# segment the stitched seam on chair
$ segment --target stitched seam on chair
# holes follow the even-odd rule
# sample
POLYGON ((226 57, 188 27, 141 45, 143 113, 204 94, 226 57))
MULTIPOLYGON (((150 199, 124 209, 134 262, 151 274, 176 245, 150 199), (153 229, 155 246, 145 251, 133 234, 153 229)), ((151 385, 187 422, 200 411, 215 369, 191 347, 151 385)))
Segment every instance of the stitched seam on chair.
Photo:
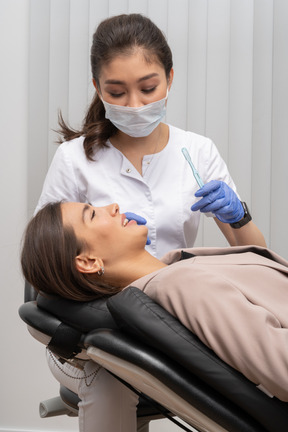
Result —
MULTIPOLYGON (((188 341, 186 337, 175 331, 175 329, 170 326, 166 321, 165 323, 173 332, 177 334, 192 345, 194 345, 199 351, 205 353, 203 354, 208 355, 210 360, 216 364, 221 366, 224 369, 234 378, 232 371, 230 369, 229 365, 226 366, 225 362, 221 363, 216 359, 209 355, 209 353, 205 352, 200 348, 195 346, 195 344, 188 341)), ((144 305, 152 312, 152 314, 159 318, 163 321, 159 315, 153 310, 144 302, 143 301, 140 296, 142 291, 137 288, 138 292, 134 291, 132 291, 133 295, 135 295, 141 302, 144 305)), ((282 406, 278 406, 277 409, 280 409, 284 414, 286 413, 286 409, 282 406)), ((256 389, 256 385, 252 382, 250 383, 255 386, 255 390, 256 389)), ((236 368, 235 371, 237 372, 236 368)), ((241 374, 240 371, 239 374, 241 374)))
MULTIPOLYGON (((162 319, 160 315, 159 315, 144 302, 143 301, 138 293, 133 291, 133 295, 134 295, 140 300, 142 304, 146 306, 150 311, 153 314, 159 319, 163 322, 177 335, 185 340, 193 346, 206 355, 208 355, 210 360, 214 362, 215 364, 219 365, 229 372, 229 374, 233 376, 231 369, 230 371, 230 366, 225 364, 225 363, 221 361, 221 363, 216 359, 208 354, 210 353, 201 349, 201 347, 196 346, 193 342, 189 341, 185 336, 185 335, 179 333, 165 321, 162 319)), ((141 293, 142 291, 138 289, 141 293)))

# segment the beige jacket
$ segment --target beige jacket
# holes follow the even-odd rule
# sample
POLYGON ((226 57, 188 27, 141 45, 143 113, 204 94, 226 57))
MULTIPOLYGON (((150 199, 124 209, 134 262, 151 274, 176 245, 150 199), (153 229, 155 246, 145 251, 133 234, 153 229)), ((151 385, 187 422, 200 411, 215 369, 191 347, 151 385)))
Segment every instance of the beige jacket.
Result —
POLYGON ((170 265, 136 281, 132 284, 142 290, 176 317, 189 329, 194 333, 223 360, 239 371, 265 391, 284 401, 288 402, 288 262, 273 252, 261 247, 246 247, 212 248, 202 248, 184 249, 197 256, 181 261, 181 250, 171 251, 161 260, 170 265))

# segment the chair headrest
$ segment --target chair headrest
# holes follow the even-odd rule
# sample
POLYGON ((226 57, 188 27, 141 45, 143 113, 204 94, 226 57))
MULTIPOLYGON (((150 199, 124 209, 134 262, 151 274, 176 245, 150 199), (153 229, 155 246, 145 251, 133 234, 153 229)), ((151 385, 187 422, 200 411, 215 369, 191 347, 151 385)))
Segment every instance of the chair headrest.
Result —
POLYGON ((73 301, 58 297, 49 297, 39 294, 37 298, 37 306, 55 316, 63 322, 84 333, 85 333, 98 328, 108 328, 117 329, 118 327, 107 307, 107 298, 101 298, 93 301, 83 302, 73 301))

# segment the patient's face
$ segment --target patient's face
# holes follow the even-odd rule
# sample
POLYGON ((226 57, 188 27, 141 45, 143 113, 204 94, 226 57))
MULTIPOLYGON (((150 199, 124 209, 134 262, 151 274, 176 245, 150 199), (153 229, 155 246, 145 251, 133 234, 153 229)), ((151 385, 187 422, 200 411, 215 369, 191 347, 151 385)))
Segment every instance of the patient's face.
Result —
POLYGON ((144 225, 139 225, 134 221, 127 222, 126 218, 124 213, 120 213, 118 204, 113 204, 103 207, 94 207, 88 204, 81 203, 68 202, 61 204, 61 209, 64 226, 72 226, 77 238, 84 240, 87 245, 89 251, 95 253, 99 257, 103 258, 110 257, 117 258, 117 254, 122 254, 129 249, 140 248, 144 248, 147 240, 147 229, 144 225))

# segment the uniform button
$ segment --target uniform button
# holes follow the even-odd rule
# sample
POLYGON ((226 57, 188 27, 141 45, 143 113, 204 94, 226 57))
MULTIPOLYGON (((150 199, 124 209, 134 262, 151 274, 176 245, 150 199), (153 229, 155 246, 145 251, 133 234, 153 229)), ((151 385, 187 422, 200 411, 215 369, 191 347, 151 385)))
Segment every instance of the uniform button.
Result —
POLYGON ((131 169, 129 168, 127 168, 126 171, 126 173, 131 173, 131 169))

